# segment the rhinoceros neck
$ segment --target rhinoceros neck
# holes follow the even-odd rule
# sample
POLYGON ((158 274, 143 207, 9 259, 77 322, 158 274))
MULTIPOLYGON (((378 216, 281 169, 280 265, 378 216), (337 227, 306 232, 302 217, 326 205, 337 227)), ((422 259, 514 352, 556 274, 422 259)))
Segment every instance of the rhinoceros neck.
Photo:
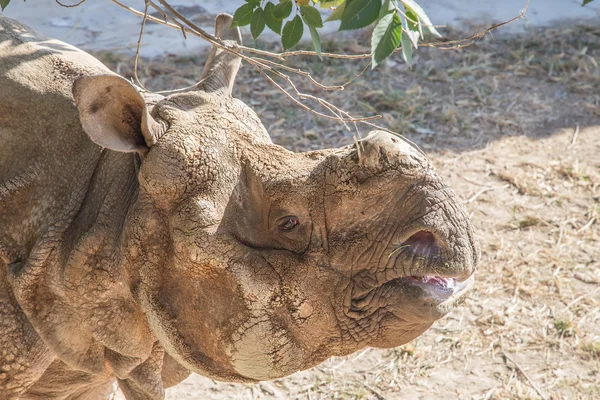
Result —
POLYGON ((105 369, 105 356, 107 349, 131 358, 133 367, 148 358, 154 339, 140 310, 136 307, 130 294, 125 273, 121 267, 121 243, 127 214, 138 193, 137 164, 133 155, 104 150, 100 153, 86 181, 79 181, 62 188, 72 188, 71 197, 62 207, 58 207, 53 219, 43 220, 41 235, 34 239, 29 254, 21 261, 14 263, 9 270, 9 278, 14 295, 33 326, 49 348, 62 360, 74 368, 98 374, 105 369))
POLYGON ((142 360, 148 356, 154 340, 146 326, 142 314, 134 307, 120 268, 120 243, 126 216, 130 205, 137 195, 137 162, 133 154, 117 153, 102 149, 93 143, 82 130, 71 92, 73 81, 77 76, 110 73, 106 67, 89 55, 60 42, 47 40, 14 21, 0 16, 0 268, 7 268, 11 288, 20 306, 46 345, 65 362, 78 369, 93 372, 103 371, 105 367, 104 354, 107 347, 117 353, 142 360), (106 320, 111 318, 115 321, 129 321, 118 326, 107 326, 106 320), (134 337, 130 342, 122 337, 134 337))

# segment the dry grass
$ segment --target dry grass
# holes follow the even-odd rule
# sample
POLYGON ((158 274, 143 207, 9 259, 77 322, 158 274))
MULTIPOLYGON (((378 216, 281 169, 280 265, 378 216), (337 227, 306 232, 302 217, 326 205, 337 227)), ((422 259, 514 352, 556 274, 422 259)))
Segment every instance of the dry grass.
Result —
MULTIPOLYGON (((168 392, 172 399, 278 398, 307 399, 510 399, 600 399, 600 151, 600 27, 571 27, 536 30, 518 37, 488 39, 461 51, 419 50, 416 69, 393 62, 356 80, 345 92, 329 92, 326 99, 348 110, 383 114, 383 125, 409 137, 428 152, 441 173, 467 204, 480 235, 483 251, 476 291, 465 304, 412 343, 396 349, 364 351, 347 358, 334 358, 317 367, 284 379, 252 385, 232 385, 195 377, 168 392)), ((237 95, 257 111, 276 143, 300 151, 350 143, 353 134, 331 121, 317 119, 293 106, 248 67, 238 77, 237 95)), ((170 57, 142 63, 145 84, 156 90, 190 85, 199 77, 204 55, 193 58, 170 57)), ((361 70, 363 65, 332 60, 322 63, 306 58, 299 63, 329 84, 345 82, 361 70)), ((328 50, 364 51, 365 36, 338 43, 323 43, 328 50)), ((104 54, 103 59, 126 76, 131 74, 130 59, 104 54)), ((301 83, 301 90, 316 92, 308 83, 301 83)))

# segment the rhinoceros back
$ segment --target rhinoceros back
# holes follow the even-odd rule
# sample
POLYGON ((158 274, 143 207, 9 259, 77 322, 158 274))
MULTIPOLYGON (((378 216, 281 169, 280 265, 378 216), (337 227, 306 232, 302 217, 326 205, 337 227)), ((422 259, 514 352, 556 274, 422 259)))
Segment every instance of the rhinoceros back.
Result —
POLYGON ((29 28, 0 14, 0 262, 8 263, 26 258, 34 243, 58 221, 68 219, 85 194, 85 189, 102 150, 90 141, 82 130, 71 92, 72 82, 79 76, 111 73, 108 69, 93 57, 67 44, 41 36, 29 28))

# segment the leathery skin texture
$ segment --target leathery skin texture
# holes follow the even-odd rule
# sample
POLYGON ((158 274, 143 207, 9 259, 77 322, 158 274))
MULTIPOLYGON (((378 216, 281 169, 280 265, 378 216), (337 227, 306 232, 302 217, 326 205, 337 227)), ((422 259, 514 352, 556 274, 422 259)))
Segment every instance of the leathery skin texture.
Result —
MULTIPOLYGON (((464 207, 453 191, 441 181, 422 152, 399 138, 378 130, 349 146, 296 154, 274 144, 255 113, 231 94, 240 59, 215 47, 196 86, 164 97, 142 93, 87 54, 64 43, 42 37, 16 21, 0 16, 0 399, 107 399, 118 384, 128 399, 163 399, 165 388, 176 384, 193 372, 218 380, 250 382, 281 377, 313 366, 334 355, 345 355, 366 347, 394 347, 414 339, 461 302, 472 286, 480 251, 464 207)), ((219 15, 215 33, 226 40, 240 41, 238 30, 229 28, 231 16, 219 15)))

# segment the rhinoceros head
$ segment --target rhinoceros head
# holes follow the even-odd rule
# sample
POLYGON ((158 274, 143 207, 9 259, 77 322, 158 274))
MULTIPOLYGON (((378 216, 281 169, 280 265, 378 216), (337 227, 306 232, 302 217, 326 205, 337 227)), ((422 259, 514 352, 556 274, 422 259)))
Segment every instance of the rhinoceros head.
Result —
MULTIPOLYGON (((295 153, 273 144, 256 114, 230 93, 240 59, 224 51, 213 49, 199 85, 148 104, 127 81, 115 76, 86 77, 75 81, 74 94, 84 129, 96 143, 116 151, 130 151, 139 153, 139 193, 127 216, 122 254, 124 266, 135 301, 145 314, 151 328, 168 353, 188 369, 213 378, 240 381, 271 379, 313 366, 331 356, 348 354, 366 346, 395 347, 414 339, 455 306, 468 292, 479 253, 464 205, 433 171, 425 156, 403 140, 379 130, 344 148, 295 153)), ((230 17, 218 16, 216 33, 227 39, 236 38, 240 33, 228 27, 230 17)))

